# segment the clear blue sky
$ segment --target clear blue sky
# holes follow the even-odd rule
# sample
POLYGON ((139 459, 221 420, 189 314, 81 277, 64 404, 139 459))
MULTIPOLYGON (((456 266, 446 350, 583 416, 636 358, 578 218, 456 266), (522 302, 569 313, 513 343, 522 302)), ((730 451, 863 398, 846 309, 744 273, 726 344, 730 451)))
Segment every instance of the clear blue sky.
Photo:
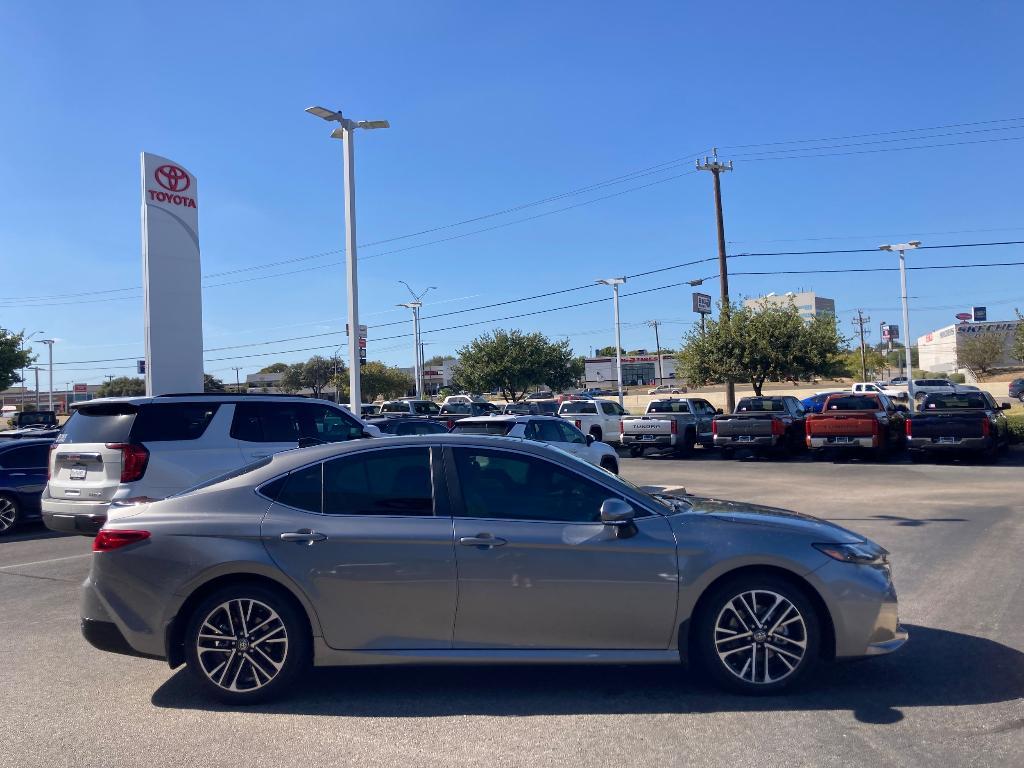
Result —
MULTIPOLYGON (((326 124, 302 113, 311 103, 342 108, 355 119, 390 119, 393 128, 358 136, 359 243, 375 242, 509 208, 680 158, 681 166, 473 224, 360 249, 362 321, 371 325, 407 319, 401 278, 418 287, 439 286, 426 298, 425 317, 715 255, 711 176, 694 173, 569 210, 440 243, 428 242, 504 224, 686 172, 694 154, 717 144, 737 166, 723 181, 729 252, 869 247, 915 236, 929 244, 1024 239, 1020 187, 1024 142, 1014 140, 882 153, 880 148, 1024 137, 1024 120, 800 145, 740 146, 1024 117, 1019 34, 1024 8, 1017 2, 740 3, 484 2, 294 3, 18 3, 0 2, 0 59, 3 111, 0 123, 0 185, 6 191, 0 222, 0 325, 56 336, 58 362, 134 358, 143 352, 140 292, 97 293, 140 285, 138 155, 143 149, 175 159, 199 175, 203 272, 207 275, 335 250, 342 245, 341 148, 326 124), (865 153, 771 161, 754 160, 755 152, 877 142, 827 151, 865 153), (908 142, 890 139, 958 134, 908 142)), ((341 330, 345 312, 342 256, 338 254, 204 280, 205 344, 208 370, 228 380, 273 362, 310 356, 277 351, 342 344, 343 335, 268 344, 276 340, 341 330)), ((611 343, 611 302, 432 334, 429 330, 609 296, 609 288, 595 287, 560 296, 424 321, 427 355, 447 353, 492 327, 517 327, 570 338, 578 353, 611 343)), ((989 305, 990 319, 1003 319, 1024 303, 1022 266, 996 269, 911 273, 914 335, 942 326, 973 303, 989 305)), ((878 321, 899 322, 896 273, 861 275, 734 276, 733 296, 808 288, 835 299, 847 334, 851 309, 867 308, 876 338, 878 321)), ((662 344, 676 346, 691 320, 689 287, 622 298, 625 347, 654 347, 645 320, 663 319, 662 344)), ((892 265, 892 256, 875 254, 736 258, 733 271, 892 265)), ((1024 246, 916 252, 918 265, 1024 260, 1024 246)), ((370 331, 370 357, 406 366, 411 348, 408 323, 370 331)), ((132 362, 59 365, 55 385, 134 372, 132 362)), ((623 294, 718 272, 707 263, 630 280, 623 294)))

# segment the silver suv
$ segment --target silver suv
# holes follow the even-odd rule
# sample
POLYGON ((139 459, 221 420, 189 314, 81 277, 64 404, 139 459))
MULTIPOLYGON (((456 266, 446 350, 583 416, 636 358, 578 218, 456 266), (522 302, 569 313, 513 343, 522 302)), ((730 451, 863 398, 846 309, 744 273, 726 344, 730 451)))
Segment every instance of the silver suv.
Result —
POLYGON ((354 417, 349 411, 333 403, 296 396, 199 394, 99 399, 78 406, 57 437, 50 453, 48 482, 41 499, 44 523, 54 531, 94 535, 106 520, 111 503, 127 504, 167 497, 206 480, 286 449, 379 435, 379 431, 354 417))

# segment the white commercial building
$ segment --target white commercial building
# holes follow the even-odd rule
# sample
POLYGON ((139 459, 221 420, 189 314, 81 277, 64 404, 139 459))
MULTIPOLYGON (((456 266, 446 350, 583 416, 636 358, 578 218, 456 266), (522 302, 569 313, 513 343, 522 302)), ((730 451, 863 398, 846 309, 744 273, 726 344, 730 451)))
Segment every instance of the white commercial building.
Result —
MULTIPOLYGON (((660 368, 658 363, 659 357, 655 354, 647 355, 622 355, 622 373, 624 386, 648 385, 653 386, 662 380, 666 383, 676 383, 676 359, 674 354, 662 354, 660 368)), ((600 387, 615 386, 617 379, 615 357, 595 357, 585 359, 585 378, 587 387, 600 387)))
POLYGON ((256 373, 246 375, 246 387, 248 392, 263 393, 282 393, 281 382, 284 377, 285 373, 256 373))
MULTIPOLYGON (((458 362, 457 358, 445 358, 439 363, 425 363, 423 374, 424 390, 425 394, 434 395, 443 387, 450 385, 454 375, 454 370, 458 362)), ((415 379, 414 367, 405 367, 400 369, 409 376, 410 380, 415 379)))
POLYGON ((918 337, 919 366, 922 370, 938 372, 953 372, 958 370, 957 359, 958 349, 963 342, 979 334, 997 334, 1002 337, 1004 344, 1003 358, 994 367, 1008 367, 1020 363, 1012 358, 1011 353, 1015 332, 1020 320, 997 322, 966 322, 953 324, 918 337))
POLYGON ((796 307, 801 317, 805 319, 809 319, 819 314, 836 314, 834 299, 822 297, 810 291, 801 292, 787 292, 783 294, 770 293, 764 296, 744 300, 743 306, 756 309, 765 306, 785 306, 792 302, 796 307))

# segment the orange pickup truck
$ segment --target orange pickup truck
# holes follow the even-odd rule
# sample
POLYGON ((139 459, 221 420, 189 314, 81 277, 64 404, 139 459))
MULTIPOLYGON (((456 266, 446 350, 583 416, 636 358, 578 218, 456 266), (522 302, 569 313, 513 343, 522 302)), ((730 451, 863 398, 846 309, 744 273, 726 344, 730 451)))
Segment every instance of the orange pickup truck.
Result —
POLYGON ((886 395, 879 393, 851 393, 835 393, 826 399, 821 414, 808 414, 805 427, 807 447, 812 451, 812 457, 819 457, 827 450, 869 450, 877 458, 884 458, 890 451, 904 448, 906 407, 894 404, 886 395))

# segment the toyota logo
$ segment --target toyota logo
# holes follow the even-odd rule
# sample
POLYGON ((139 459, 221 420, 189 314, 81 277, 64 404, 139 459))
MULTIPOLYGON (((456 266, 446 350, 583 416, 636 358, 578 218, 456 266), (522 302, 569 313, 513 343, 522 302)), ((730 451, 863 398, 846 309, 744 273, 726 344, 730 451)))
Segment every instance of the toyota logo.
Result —
POLYGON ((157 183, 166 190, 173 192, 183 192, 189 188, 191 181, 187 172, 183 169, 174 165, 164 165, 157 168, 154 173, 154 177, 157 183))

